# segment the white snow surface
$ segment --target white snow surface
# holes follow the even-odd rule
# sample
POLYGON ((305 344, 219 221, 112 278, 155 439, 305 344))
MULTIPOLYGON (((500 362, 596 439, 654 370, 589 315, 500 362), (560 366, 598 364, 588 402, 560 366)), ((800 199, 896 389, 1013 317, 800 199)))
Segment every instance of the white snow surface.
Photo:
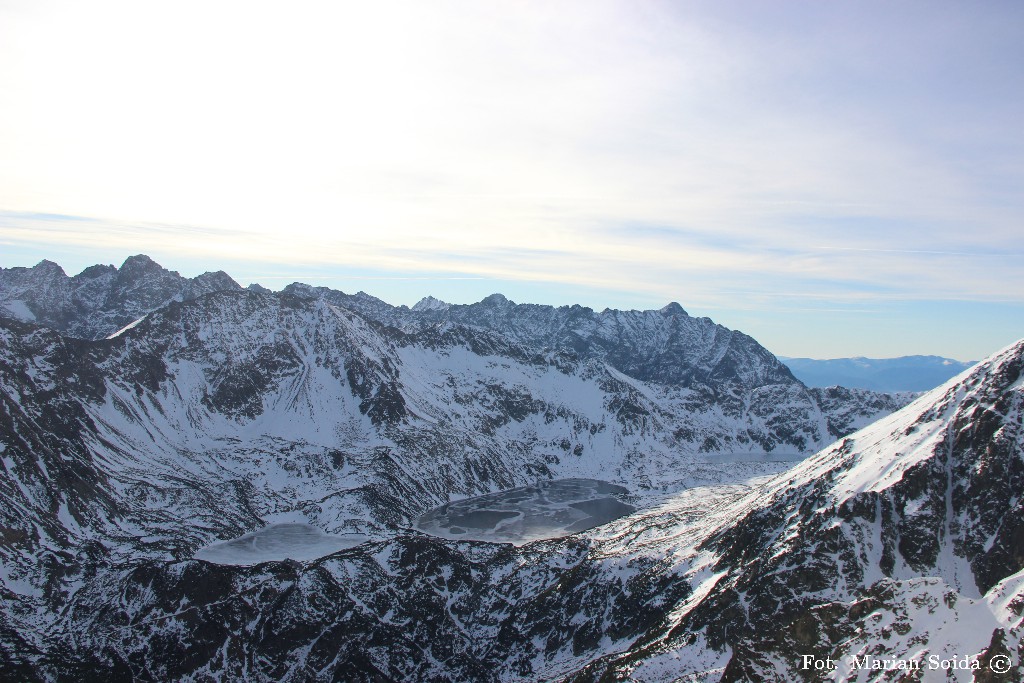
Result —
POLYGON ((14 317, 22 321, 31 322, 36 320, 36 316, 23 300, 16 299, 7 301, 3 303, 5 309, 14 317))
POLYGON ((139 325, 146 317, 145 315, 129 323, 117 331, 105 338, 112 339, 116 338, 139 325))
POLYGON ((451 305, 432 296, 426 296, 414 305, 411 310, 416 312, 429 311, 440 311, 447 310, 451 305))
MULTIPOLYGON (((364 531, 376 514, 365 506, 363 492, 386 476, 420 489, 420 511, 456 498, 501 491, 532 483, 537 476, 529 469, 543 463, 551 478, 599 479, 622 485, 639 495, 732 480, 736 473, 779 471, 781 464, 737 468, 718 462, 715 453, 695 455, 673 437, 669 413, 701 432, 736 433, 744 426, 712 405, 695 411, 693 392, 635 380, 598 361, 570 373, 504 356, 481 354, 459 344, 434 348, 414 343, 396 347, 356 315, 322 302, 312 311, 258 308, 255 315, 230 309, 231 301, 207 301, 225 308, 223 315, 183 323, 181 337, 164 353, 168 374, 156 390, 139 391, 134 384, 107 379, 104 403, 84 406, 98 430, 87 437, 112 486, 160 518, 180 517, 198 525, 209 543, 222 522, 201 506, 165 492, 139 497, 136 492, 184 478, 194 487, 220 497, 220 504, 254 511, 265 524, 281 512, 302 511, 298 519, 330 533, 364 531), (208 402, 227 368, 256 359, 270 345, 289 349, 296 365, 279 374, 262 394, 256 415, 231 416, 212 409, 208 402), (400 369, 399 390, 409 417, 400 432, 374 425, 347 379, 345 362, 400 369), (621 423, 616 405, 625 395, 647 412, 634 426, 621 423), (244 481, 249 503, 231 501, 244 481)), ((127 354, 147 343, 140 326, 160 323, 149 316, 121 334, 127 354)), ((750 441, 744 446, 755 459, 765 451, 750 441)))
MULTIPOLYGON (((186 533, 198 559, 242 566, 285 558, 308 562, 352 547, 372 536, 377 522, 362 496, 389 477, 416 497, 421 510, 459 498, 521 487, 537 477, 528 467, 544 462, 553 477, 603 480, 629 487, 640 510, 581 533, 611 570, 629 578, 631 558, 657 558, 700 598, 728 579, 712 568, 720 558, 699 546, 714 534, 801 486, 829 480, 829 496, 837 505, 859 492, 884 490, 914 465, 934 455, 949 418, 976 393, 964 375, 920 398, 911 405, 774 477, 787 463, 717 459, 672 436, 675 425, 734 435, 766 419, 750 411, 737 419, 706 403, 694 410, 695 392, 636 380, 599 361, 568 371, 455 346, 391 345, 360 318, 324 304, 313 311, 270 310, 262 318, 239 315, 230 322, 181 323, 181 335, 164 354, 169 375, 154 389, 108 377, 103 401, 83 406, 97 430, 87 438, 95 461, 131 514, 104 521, 108 537, 130 535, 147 539, 164 559, 178 559, 159 542, 186 533), (271 344, 290 349, 296 365, 272 377, 255 414, 231 415, 212 409, 208 401, 226 369, 255 358, 271 344), (357 361, 380 387, 387 366, 400 369, 399 392, 409 415, 401 431, 374 424, 353 392, 344 361, 357 361), (648 412, 628 424, 618 420, 616 406, 625 396, 648 412), (250 529, 266 527, 234 539, 210 544, 228 527, 250 529)), ((1021 598, 1023 580, 1018 574, 980 596, 964 563, 950 553, 940 560, 936 577, 921 577, 899 564, 891 577, 878 570, 880 543, 866 545, 869 584, 892 580, 908 599, 953 589, 960 599, 929 623, 918 609, 904 647, 915 647, 914 633, 943 647, 976 648, 976 639, 953 635, 960 620, 980 632, 994 623, 1007 625, 1018 642, 1024 634, 1010 604, 1021 598)), ((636 666, 660 672, 649 680, 673 680, 672 676, 714 676, 726 660, 698 638, 693 648, 666 641, 636 666)), ((580 662, 561 652, 537 663, 537 678, 572 671, 580 662)), ((65 504, 56 508, 74 538, 86 539, 96 535, 65 504)), ((26 361, 26 374, 42 388, 55 382, 45 362, 26 361)), ((123 335, 126 355, 149 343, 129 329, 123 335)), ((976 385, 1011 352, 1009 348, 978 368, 976 385)), ((692 600, 676 606, 671 618, 681 621, 697 603, 692 600)), ((12 477, 26 505, 35 497, 31 487, 12 477)), ((12 568, 0 573, 9 589, 23 579, 12 568)), ((782 528, 773 552, 785 552, 791 530, 782 528)), ((605 653, 622 652, 630 643, 602 643, 605 653)), ((836 601, 852 601, 848 587, 835 587, 836 601)), ((798 392, 780 395, 802 411, 798 392)), ((764 454, 762 447, 747 442, 749 454, 764 454)), ((17 401, 17 390, 2 388, 17 401)))
MULTIPOLYGON (((898 482, 909 468, 927 458, 945 457, 945 446, 939 441, 955 415, 984 397, 987 375, 998 372, 1002 364, 1024 353, 1024 340, 1009 347, 894 414, 854 434, 767 481, 752 479, 744 485, 698 487, 670 497, 661 505, 615 521, 592 532, 604 552, 627 560, 631 556, 674 558, 676 573, 691 585, 692 595, 673 610, 665 634, 725 578, 711 569, 721 559, 712 552, 698 550, 699 545, 750 513, 785 498, 787 493, 817 481, 832 481, 830 495, 837 505, 862 491, 882 491, 898 482)), ((821 679, 839 681, 878 681, 878 672, 856 667, 851 657, 923 661, 922 679, 927 683, 950 680, 965 683, 974 679, 971 670, 942 668, 942 660, 975 658, 988 647, 995 628, 1004 628, 1012 651, 1024 638, 1024 570, 1004 579, 981 595, 966 559, 954 555, 951 540, 944 540, 935 575, 923 576, 899 560, 889 576, 880 569, 879 519, 875 521, 875 539, 864 539, 863 552, 868 565, 862 586, 840 585, 820 596, 820 601, 854 604, 865 589, 892 591, 894 596, 868 617, 868 627, 843 643, 838 668, 821 679), (937 661, 940 668, 929 670, 928 665, 937 661)), ((719 681, 728 658, 727 652, 709 650, 702 632, 688 639, 652 641, 626 669, 635 681, 719 681)), ((799 652, 789 660, 775 662, 778 680, 791 680, 799 663, 799 652)), ((785 553, 797 528, 780 529, 775 552, 785 553)), ((1020 379, 1008 391, 1022 392, 1020 379)), ((1020 652, 1012 654, 1014 667, 1020 663, 1020 652)))
POLYGON ((194 554, 195 559, 226 565, 254 565, 266 562, 290 559, 298 561, 312 561, 339 551, 349 549, 369 540, 368 536, 360 534, 348 534, 342 535, 326 534, 307 524, 285 523, 272 525, 237 538, 212 544, 201 549, 194 554))

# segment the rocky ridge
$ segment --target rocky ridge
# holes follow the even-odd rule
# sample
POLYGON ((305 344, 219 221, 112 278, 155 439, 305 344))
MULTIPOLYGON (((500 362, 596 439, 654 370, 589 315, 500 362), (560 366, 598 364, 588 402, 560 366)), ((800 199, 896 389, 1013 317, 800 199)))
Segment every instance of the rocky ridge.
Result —
POLYGON ((671 305, 659 311, 628 312, 518 305, 496 296, 467 307, 424 305, 418 312, 374 299, 294 285, 279 294, 226 289, 147 310, 112 339, 80 340, 28 322, 0 319, 0 593, 0 669, 10 680, 93 679, 290 680, 541 680, 629 676, 659 681, 690 674, 729 680, 816 679, 785 657, 816 637, 814 654, 842 653, 857 632, 866 648, 889 626, 906 649, 924 641, 1018 657, 1019 619, 1014 620, 1019 525, 1020 345, 992 358, 975 371, 764 485, 756 477, 781 470, 779 462, 728 462, 728 454, 809 453, 898 406, 871 392, 808 391, 754 341, 671 305), (640 511, 596 530, 521 547, 435 539, 408 528, 415 515, 450 499, 571 475, 616 480, 634 491, 640 511), (330 532, 363 532, 371 541, 317 560, 230 567, 191 559, 199 547, 280 521, 301 521, 330 532), (992 628, 988 644, 950 640, 948 625, 967 611, 992 628), (919 606, 950 589, 959 599, 923 628, 919 606))
POLYGON ((31 268, 17 267, 0 269, 0 313, 24 321, 44 325, 72 337, 94 340, 106 337, 151 311, 175 301, 191 300, 211 292, 237 290, 241 287, 223 271, 208 272, 190 279, 165 269, 144 254, 127 258, 120 268, 110 265, 95 265, 70 278, 57 263, 45 260, 31 268))
POLYGON ((965 378, 947 383, 895 414, 839 442, 720 510, 718 524, 706 525, 688 538, 681 567, 696 598, 682 602, 628 651, 587 667, 585 677, 598 676, 655 681, 702 675, 723 680, 877 680, 884 663, 919 662, 922 680, 1021 681, 1024 627, 1024 509, 1024 344, 1023 340, 985 360, 965 378), (980 671, 953 664, 977 661, 980 671), (817 669, 807 662, 833 662, 817 669))
MULTIPOLYGON (((594 531, 517 548, 499 544, 447 541, 404 530, 309 563, 273 562, 251 567, 227 567, 191 560, 137 535, 119 538, 96 531, 61 548, 50 539, 28 552, 23 538, 1 545, 9 610, 1 654, 20 680, 59 678, 72 672, 84 678, 271 680, 679 680, 877 680, 877 672, 850 668, 853 656, 927 660, 929 654, 975 656, 987 666, 998 656, 1008 657, 1008 673, 975 679, 971 671, 952 672, 956 680, 1019 680, 1024 558, 1018 553, 1024 518, 1019 492, 1024 481, 1023 342, 990 358, 960 382, 953 382, 770 480, 690 489, 594 531), (803 656, 838 662, 835 670, 824 672, 802 667, 803 656), (36 585, 37 557, 51 574, 36 585)), ((944 670, 922 680, 948 680, 944 670)))

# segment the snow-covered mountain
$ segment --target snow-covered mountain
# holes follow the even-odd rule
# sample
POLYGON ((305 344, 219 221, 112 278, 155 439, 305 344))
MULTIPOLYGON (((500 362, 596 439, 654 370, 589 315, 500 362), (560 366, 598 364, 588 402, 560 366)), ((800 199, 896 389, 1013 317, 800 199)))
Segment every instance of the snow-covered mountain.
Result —
MULTIPOLYGON (((431 538, 407 527, 408 517, 450 493, 501 489, 522 481, 530 452, 508 438, 533 419, 569 430, 590 415, 576 397, 579 381, 610 403, 626 377, 579 360, 562 367, 450 322, 424 337, 380 325, 322 301, 253 293, 222 293, 161 309, 113 340, 75 341, 34 326, 11 322, 3 327, 3 437, 0 520, 4 617, 0 631, 0 661, 9 680, 68 678, 224 680, 589 680, 631 677, 635 680, 887 680, 856 662, 980 656, 983 666, 1009 661, 1010 673, 982 680, 1019 680, 1024 526, 1023 342, 781 475, 672 492, 643 486, 639 463, 578 456, 558 445, 547 471, 556 476, 585 472, 629 483, 637 494, 638 512, 586 533, 519 546, 431 538), (189 558, 204 544, 272 521, 304 520, 328 531, 363 531, 369 541, 316 560, 229 567, 189 558), (546 387, 543 401, 496 391, 476 378, 489 372, 510 386, 546 387), (835 671, 804 669, 804 656, 837 662, 835 671), (490 458, 485 443, 511 444, 490 458), (459 429, 474 424, 472 443, 459 429)), ((627 414, 607 413, 592 446, 608 433, 657 441, 627 414)), ((925 672, 925 680, 946 680, 947 671, 925 672)), ((690 458, 683 470, 695 478, 698 465, 690 458)), ((954 680, 972 680, 970 671, 953 671, 954 680)))
MULTIPOLYGON (((702 658, 729 657, 733 642, 703 622, 671 620, 714 593, 703 572, 733 577, 758 563, 737 548, 758 542, 755 511, 788 524, 806 517, 776 510, 804 499, 779 493, 789 486, 816 501, 823 467, 839 472, 866 441, 857 435, 762 489, 757 479, 782 470, 778 455, 803 456, 895 409, 907 398, 844 389, 808 390, 754 340, 671 305, 657 311, 602 311, 513 304, 497 294, 469 307, 430 301, 411 310, 369 297, 292 285, 280 294, 230 287, 200 296, 182 295, 129 321, 111 319, 93 340, 0 316, 0 660, 0 679, 379 680, 536 680, 628 670, 633 663, 682 657, 676 637, 685 628, 707 641, 702 658), (596 530, 521 547, 433 538, 414 529, 416 516, 449 500, 569 477, 589 477, 625 485, 638 512, 596 530), (320 559, 228 566, 192 559, 202 547, 280 523, 305 524, 333 536, 308 535, 327 549, 320 559)), ((1017 349, 980 366, 952 396, 1018 396, 1011 358, 1017 349)), ((905 578, 897 561, 843 579, 905 578)), ((900 457, 880 446, 863 457, 882 464, 900 457)), ((902 553, 913 533, 900 529, 891 545, 902 553)), ((763 632, 760 612, 737 633, 763 632)), ((828 525, 806 532, 831 539, 828 525)), ((1009 425, 1020 418, 1007 403, 1009 425)))
POLYGON ((127 258, 120 268, 110 265, 95 265, 70 278, 58 264, 45 260, 33 267, 0 268, 0 314, 44 325, 73 337, 88 339, 99 339, 113 333, 147 313, 173 301, 190 300, 211 292, 240 289, 239 285, 222 271, 210 272, 188 279, 163 268, 144 254, 127 258))
MULTIPOLYGON (((72 518, 78 508, 90 527, 106 529, 111 520, 89 506, 97 504, 130 516, 167 516, 166 490, 184 488, 181 495, 196 499, 176 513, 193 520, 212 517, 206 534, 215 536, 251 530, 278 513, 302 509, 305 518, 332 532, 371 524, 399 524, 454 495, 471 495, 530 483, 537 477, 597 476, 641 489, 689 486, 718 476, 695 465, 723 454, 805 453, 832 441, 837 419, 851 420, 839 407, 822 412, 815 396, 796 382, 772 369, 721 372, 726 379, 678 384, 639 380, 605 361, 556 350, 536 351, 484 329, 443 322, 405 333, 319 299, 238 291, 222 292, 159 309, 112 339, 87 342, 9 320, 1 323, 2 386, 14 424, 5 436, 17 480, 40 493, 27 496, 19 486, 11 491, 42 518, 60 511, 62 496, 72 518), (75 476, 88 476, 95 501, 69 495, 58 473, 67 469, 71 452, 81 461, 75 476), (219 499, 218 511, 209 515, 196 500, 219 499), (54 442, 46 451, 26 441, 54 442)), ((892 409, 892 404, 853 402, 861 420, 892 409)), ((687 323, 658 313, 646 316, 653 327, 687 323)))
POLYGON ((693 680, 833 680, 1024 681, 1024 499, 1024 339, 982 362, 975 370, 923 396, 904 409, 835 444, 745 496, 737 496, 687 531, 676 528, 671 538, 651 545, 679 559, 674 569, 689 584, 690 596, 668 611, 664 620, 625 651, 589 666, 589 675, 628 675, 643 681, 693 680), (899 670, 916 668, 920 671, 903 679, 899 670))
POLYGON ((810 387, 826 387, 837 386, 867 389, 880 392, 927 391, 941 384, 974 365, 975 361, 966 362, 935 356, 907 356, 898 358, 876 359, 859 357, 822 360, 806 358, 779 358, 798 379, 810 387))

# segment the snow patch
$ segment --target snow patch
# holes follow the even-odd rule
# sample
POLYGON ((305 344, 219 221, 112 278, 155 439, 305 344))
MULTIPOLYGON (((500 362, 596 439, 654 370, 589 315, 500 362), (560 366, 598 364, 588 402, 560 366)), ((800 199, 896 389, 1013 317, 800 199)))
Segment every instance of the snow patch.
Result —
POLYGON ((126 325, 119 330, 108 336, 107 339, 113 339, 132 329, 141 323, 147 316, 145 315, 126 325))
POLYGON ((369 540, 368 536, 360 534, 332 535, 306 524, 286 523, 273 525, 231 540, 215 543, 197 551, 193 558, 223 565, 247 566, 268 562, 289 559, 300 561, 312 561, 343 550, 349 549, 369 540))
POLYGON ((4 303, 4 307, 11 315, 20 320, 30 322, 34 322, 37 316, 32 312, 24 301, 20 300, 12 300, 4 303))
POLYGON ((418 312, 429 311, 443 311, 450 308, 450 304, 441 300, 437 299, 432 296, 426 296, 417 303, 410 310, 418 312))

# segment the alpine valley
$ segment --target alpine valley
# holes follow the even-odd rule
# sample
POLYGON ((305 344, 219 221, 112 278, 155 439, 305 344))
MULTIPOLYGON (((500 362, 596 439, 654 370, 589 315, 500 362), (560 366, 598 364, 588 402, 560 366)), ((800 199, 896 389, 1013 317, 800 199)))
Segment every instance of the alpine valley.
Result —
POLYGON ((1020 681, 1024 623, 1024 342, 1018 342, 924 395, 807 387, 755 340, 671 304, 653 312, 516 304, 496 294, 464 307, 427 298, 412 308, 296 283, 275 294, 256 285, 244 290, 222 271, 187 279, 139 255, 120 266, 94 266, 71 278, 52 262, 0 272, 0 680, 376 681, 690 681, 895 680, 870 662, 923 662, 909 680, 1020 681), (564 537, 516 544, 439 538, 417 529, 419 516, 451 501, 562 479, 597 479, 628 490, 629 515, 564 537), (282 529, 319 550, 297 559, 216 562, 216 543, 236 538, 252 547, 266 527, 282 529), (945 663, 959 656, 981 668, 928 668, 931 655, 945 663))

